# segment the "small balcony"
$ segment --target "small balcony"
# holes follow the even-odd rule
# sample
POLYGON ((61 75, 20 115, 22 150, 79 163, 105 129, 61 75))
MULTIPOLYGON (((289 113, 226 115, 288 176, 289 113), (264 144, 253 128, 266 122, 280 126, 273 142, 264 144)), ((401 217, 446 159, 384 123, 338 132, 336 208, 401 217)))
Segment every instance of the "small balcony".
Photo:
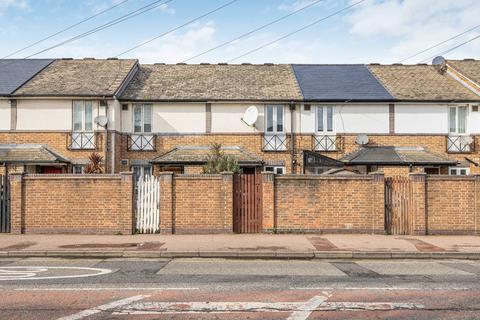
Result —
POLYGON ((67 134, 67 149, 72 150, 96 150, 98 145, 99 145, 98 140, 98 135, 94 132, 72 132, 67 134))
POLYGON ((340 136, 334 135, 320 135, 316 134, 312 136, 312 148, 314 151, 329 152, 341 151, 342 149, 342 139, 340 136))
POLYGON ((286 134, 264 134, 263 137, 263 141, 262 145, 263 151, 271 151, 275 152, 284 151, 288 150, 289 146, 288 147, 289 143, 288 135, 286 134))
POLYGON ((127 150, 130 151, 155 151, 156 149, 156 136, 153 134, 130 134, 127 139, 127 150))
POLYGON ((447 141, 447 152, 450 153, 471 153, 475 151, 475 140, 473 136, 467 135, 449 135, 446 137, 447 141))

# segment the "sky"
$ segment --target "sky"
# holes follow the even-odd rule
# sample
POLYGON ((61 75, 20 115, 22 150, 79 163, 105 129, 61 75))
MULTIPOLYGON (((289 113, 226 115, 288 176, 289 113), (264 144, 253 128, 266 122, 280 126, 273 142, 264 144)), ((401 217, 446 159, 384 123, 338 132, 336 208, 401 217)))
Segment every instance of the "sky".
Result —
MULTIPOLYGON (((177 63, 259 27, 316 1, 314 5, 264 29, 192 60, 188 63, 210 62, 253 63, 395 63, 480 24, 480 0, 367 0, 287 38, 238 59, 235 58, 340 10, 360 0, 238 0, 224 8, 195 22, 157 39, 120 57, 138 59, 143 63, 177 63)), ((164 33, 223 5, 232 0, 172 0, 145 13, 78 40, 39 54, 34 54, 154 2, 154 0, 67 0, 0 0, 0 57, 3 57, 112 6, 117 7, 69 30, 16 54, 11 58, 24 58, 31 55, 35 58, 90 57, 101 58, 114 57, 138 44, 164 33)), ((431 58, 451 48, 480 34, 480 26, 474 30, 403 62, 410 63, 431 62, 431 58)), ((451 59, 480 58, 480 38, 443 56, 451 59)))

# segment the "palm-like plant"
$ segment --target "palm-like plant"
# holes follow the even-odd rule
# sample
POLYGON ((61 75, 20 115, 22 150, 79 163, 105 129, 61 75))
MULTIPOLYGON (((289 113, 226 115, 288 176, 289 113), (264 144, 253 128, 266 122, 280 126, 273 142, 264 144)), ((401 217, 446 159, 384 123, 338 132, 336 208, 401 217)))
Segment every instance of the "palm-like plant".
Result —
POLYGON ((101 164, 103 161, 103 157, 97 153, 93 152, 89 157, 89 163, 86 165, 84 173, 89 174, 102 174, 103 170, 101 164))
POLYGON ((206 164, 203 167, 203 173, 208 174, 217 174, 223 172, 229 172, 238 173, 240 172, 240 168, 235 158, 229 155, 226 155, 222 150, 222 145, 217 143, 211 144, 211 154, 208 156, 206 164))

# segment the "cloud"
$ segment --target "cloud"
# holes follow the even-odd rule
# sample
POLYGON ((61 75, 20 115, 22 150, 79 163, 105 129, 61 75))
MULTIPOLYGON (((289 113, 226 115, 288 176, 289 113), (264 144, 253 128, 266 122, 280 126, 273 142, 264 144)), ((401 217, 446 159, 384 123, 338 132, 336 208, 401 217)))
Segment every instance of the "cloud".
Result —
POLYGON ((302 8, 312 3, 317 0, 296 0, 294 1, 292 3, 292 1, 280 4, 278 7, 279 10, 284 11, 294 11, 302 8))
POLYGON ((28 10, 29 8, 28 1, 26 0, 0 0, 0 13, 1 13, 6 10, 11 8, 23 10, 28 10))
POLYGON ((175 9, 172 8, 167 5, 169 4, 163 4, 159 6, 158 9, 159 10, 162 12, 170 14, 175 14, 175 9))
MULTIPOLYGON (((366 41, 374 39, 380 42, 386 43, 390 42, 391 46, 389 50, 390 55, 399 59, 413 54, 462 32, 478 24, 478 14, 480 6, 477 0, 437 0, 433 3, 429 1, 407 0, 393 0, 389 1, 379 0, 369 0, 354 8, 343 20, 349 25, 350 34, 366 41)), ((408 62, 418 62, 422 57, 427 58, 433 54, 439 52, 475 35, 473 32, 463 37, 455 40, 422 55, 408 62)))

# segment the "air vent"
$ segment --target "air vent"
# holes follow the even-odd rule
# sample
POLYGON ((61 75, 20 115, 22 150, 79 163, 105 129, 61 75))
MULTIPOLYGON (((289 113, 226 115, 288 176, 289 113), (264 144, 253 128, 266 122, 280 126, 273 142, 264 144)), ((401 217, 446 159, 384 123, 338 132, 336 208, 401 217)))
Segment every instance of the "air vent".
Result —
POLYGON ((129 164, 129 160, 127 159, 121 159, 121 165, 124 166, 128 166, 129 164))
POLYGON ((479 105, 472 105, 471 110, 472 108, 472 112, 478 112, 479 110, 479 105))
POLYGON ((311 109, 311 105, 307 104, 305 104, 304 107, 304 111, 310 111, 311 109))
POLYGON ((118 60, 118 58, 116 57, 111 57, 107 58, 107 60, 118 60))
POLYGON ((105 100, 100 100, 100 103, 99 103, 101 107, 106 107, 107 105, 107 101, 105 100))
POLYGON ((128 104, 122 104, 122 111, 128 111, 129 108, 127 107, 129 107, 128 104))

